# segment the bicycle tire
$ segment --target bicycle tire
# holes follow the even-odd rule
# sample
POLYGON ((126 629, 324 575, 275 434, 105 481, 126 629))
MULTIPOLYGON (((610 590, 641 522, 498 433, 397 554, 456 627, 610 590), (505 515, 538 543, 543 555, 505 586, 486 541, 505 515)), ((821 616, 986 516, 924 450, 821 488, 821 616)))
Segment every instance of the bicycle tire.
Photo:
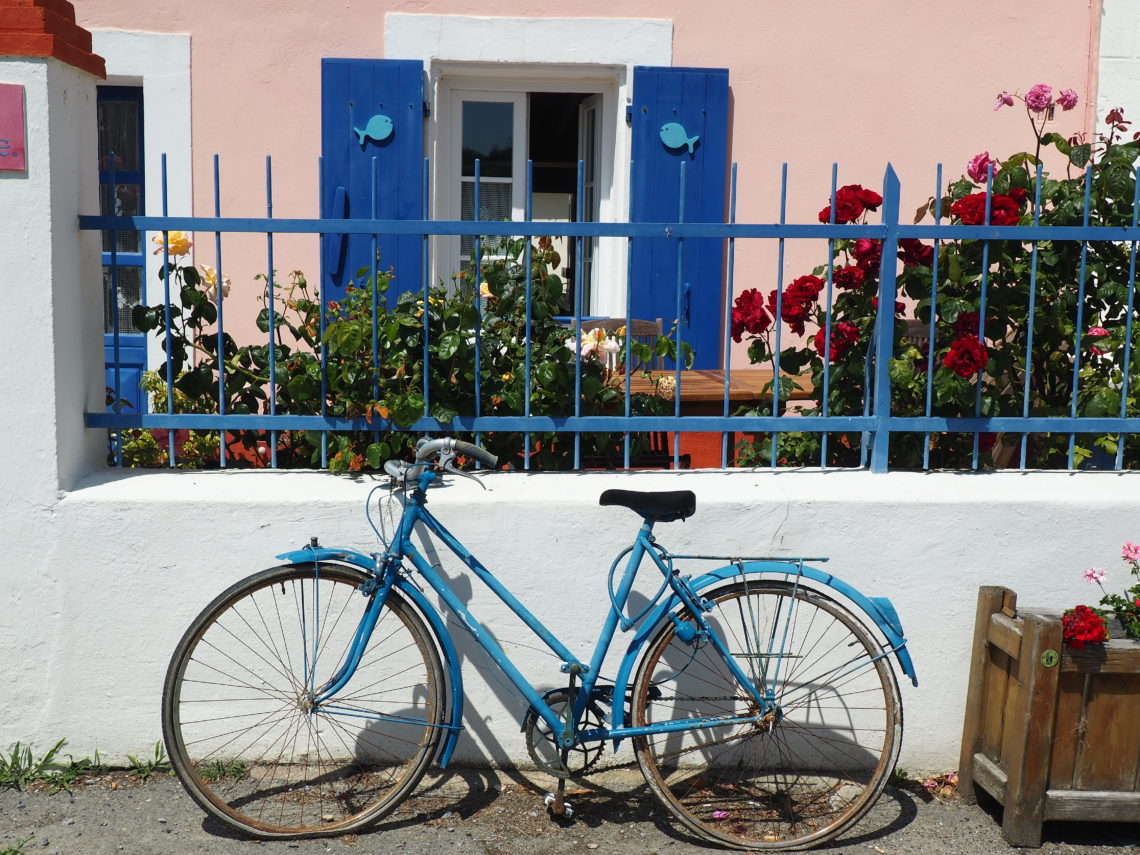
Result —
MULTIPOLYGON (((705 840, 735 848, 776 851, 809 848, 833 839, 862 818, 881 794, 896 763, 901 742, 902 712, 895 676, 882 647, 864 625, 833 600, 816 591, 771 579, 728 584, 705 596, 715 606, 705 617, 752 680, 766 672, 779 712, 760 723, 710 726, 634 738, 637 761, 650 788, 686 827, 705 840)), ((684 641, 669 619, 649 643, 635 677, 631 718, 634 727, 706 715, 755 715, 759 707, 744 693, 709 640, 684 641)))
POLYGON ((175 650, 165 679, 162 705, 164 737, 173 768, 190 796, 212 816, 244 834, 263 839, 329 836, 355 830, 388 814, 412 791, 427 769, 442 735, 444 674, 434 640, 417 611, 395 590, 390 592, 352 679, 332 700, 336 709, 321 705, 314 709, 309 698, 343 663, 367 602, 357 591, 368 575, 356 569, 333 564, 281 566, 255 574, 225 590, 194 619, 175 650))

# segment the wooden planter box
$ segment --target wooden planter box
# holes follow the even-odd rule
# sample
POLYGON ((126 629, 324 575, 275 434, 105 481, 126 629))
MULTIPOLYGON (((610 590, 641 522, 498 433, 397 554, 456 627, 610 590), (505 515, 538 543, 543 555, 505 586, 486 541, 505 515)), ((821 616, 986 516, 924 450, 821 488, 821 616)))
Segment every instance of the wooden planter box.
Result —
POLYGON ((1005 588, 985 586, 979 592, 959 773, 959 794, 971 803, 979 786, 1003 805, 1002 835, 1014 846, 1040 846, 1044 820, 1140 822, 1140 642, 1124 639, 1074 650, 1063 645, 1059 613, 1016 608, 1017 594, 1005 588))

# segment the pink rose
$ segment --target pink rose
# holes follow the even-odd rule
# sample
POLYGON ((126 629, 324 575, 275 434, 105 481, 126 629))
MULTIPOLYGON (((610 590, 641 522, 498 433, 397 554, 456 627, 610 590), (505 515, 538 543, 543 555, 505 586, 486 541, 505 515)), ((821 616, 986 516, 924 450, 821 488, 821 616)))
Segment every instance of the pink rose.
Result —
POLYGON ((1002 91, 997 97, 993 108, 995 112, 1005 106, 1014 106, 1014 98, 1007 91, 1002 91))
POLYGON ((1051 86, 1041 83, 1039 83, 1030 88, 1029 92, 1025 95, 1025 102, 1028 108, 1035 112, 1042 112, 1048 108, 1053 103, 1051 86))
POLYGON ((1059 92, 1057 103, 1066 111, 1073 109, 1078 104, 1078 95, 1074 90, 1066 89, 1059 92))
POLYGON ((974 156, 969 162, 967 166, 967 174, 976 184, 983 184, 987 179, 987 170, 992 165, 995 175, 1000 167, 998 162, 990 157, 989 151, 986 151, 974 156))

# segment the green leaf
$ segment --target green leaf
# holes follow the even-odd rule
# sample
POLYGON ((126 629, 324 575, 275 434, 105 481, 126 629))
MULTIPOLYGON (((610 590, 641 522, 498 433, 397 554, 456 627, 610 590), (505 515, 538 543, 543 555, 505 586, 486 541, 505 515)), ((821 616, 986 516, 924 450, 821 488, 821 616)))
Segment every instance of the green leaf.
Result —
POLYGON ((1069 153, 1069 159, 1073 166, 1080 168, 1084 168, 1089 161, 1091 154, 1091 144, 1086 144, 1074 145, 1069 153))
POLYGON ((394 400, 390 411, 391 421, 399 427, 404 428, 409 426, 423 416, 424 408, 424 400, 417 391, 398 397, 394 400))
POLYGON ((185 283, 193 287, 196 287, 200 285, 201 279, 199 272, 195 267, 189 266, 181 268, 182 275, 185 283))
POLYGON ((437 348, 437 353, 440 359, 449 359, 453 357, 459 348, 462 342, 462 338, 459 332, 453 330, 449 330, 440 336, 437 348))

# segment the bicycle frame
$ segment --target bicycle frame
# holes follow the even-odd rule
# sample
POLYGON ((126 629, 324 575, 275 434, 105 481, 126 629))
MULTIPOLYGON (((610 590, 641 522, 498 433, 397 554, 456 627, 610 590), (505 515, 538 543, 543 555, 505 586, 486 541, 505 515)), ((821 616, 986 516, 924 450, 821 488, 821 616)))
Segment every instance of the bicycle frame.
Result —
MULTIPOLYGON (((702 616, 708 608, 699 591, 738 575, 776 572, 822 582, 855 602, 874 620, 889 641, 883 655, 895 654, 907 675, 917 682, 896 613, 885 598, 867 598, 840 580, 797 562, 737 562, 691 581, 681 578, 653 537, 653 522, 647 519, 639 529, 589 661, 583 662, 534 615, 426 508, 426 490, 440 475, 427 465, 408 494, 396 534, 385 553, 368 556, 351 551, 313 546, 277 556, 294 563, 346 560, 373 575, 363 591, 372 597, 360 621, 349 653, 339 671, 320 688, 310 686, 315 706, 330 700, 349 682, 368 644, 383 604, 394 587, 415 603, 432 625, 450 670, 451 710, 448 738, 440 754, 440 765, 446 767, 462 724, 462 683, 457 654, 442 618, 413 583, 405 563, 409 561, 551 730, 561 749, 577 744, 614 739, 615 748, 624 738, 694 729, 704 726, 759 722, 777 706, 762 673, 756 681, 746 674, 702 616), (756 702, 754 715, 725 715, 660 722, 645 726, 627 726, 624 721, 624 700, 634 662, 653 629, 680 607, 684 607, 697 625, 691 629, 712 644, 737 682, 756 702), (570 713, 564 720, 546 701, 413 543, 412 534, 420 524, 462 561, 563 663, 560 670, 581 682, 570 713), (579 726, 597 687, 601 668, 623 616, 635 578, 646 555, 659 570, 673 593, 645 611, 650 612, 628 647, 613 688, 612 726, 579 731, 579 726)), ((331 703, 324 708, 339 712, 331 703)))

